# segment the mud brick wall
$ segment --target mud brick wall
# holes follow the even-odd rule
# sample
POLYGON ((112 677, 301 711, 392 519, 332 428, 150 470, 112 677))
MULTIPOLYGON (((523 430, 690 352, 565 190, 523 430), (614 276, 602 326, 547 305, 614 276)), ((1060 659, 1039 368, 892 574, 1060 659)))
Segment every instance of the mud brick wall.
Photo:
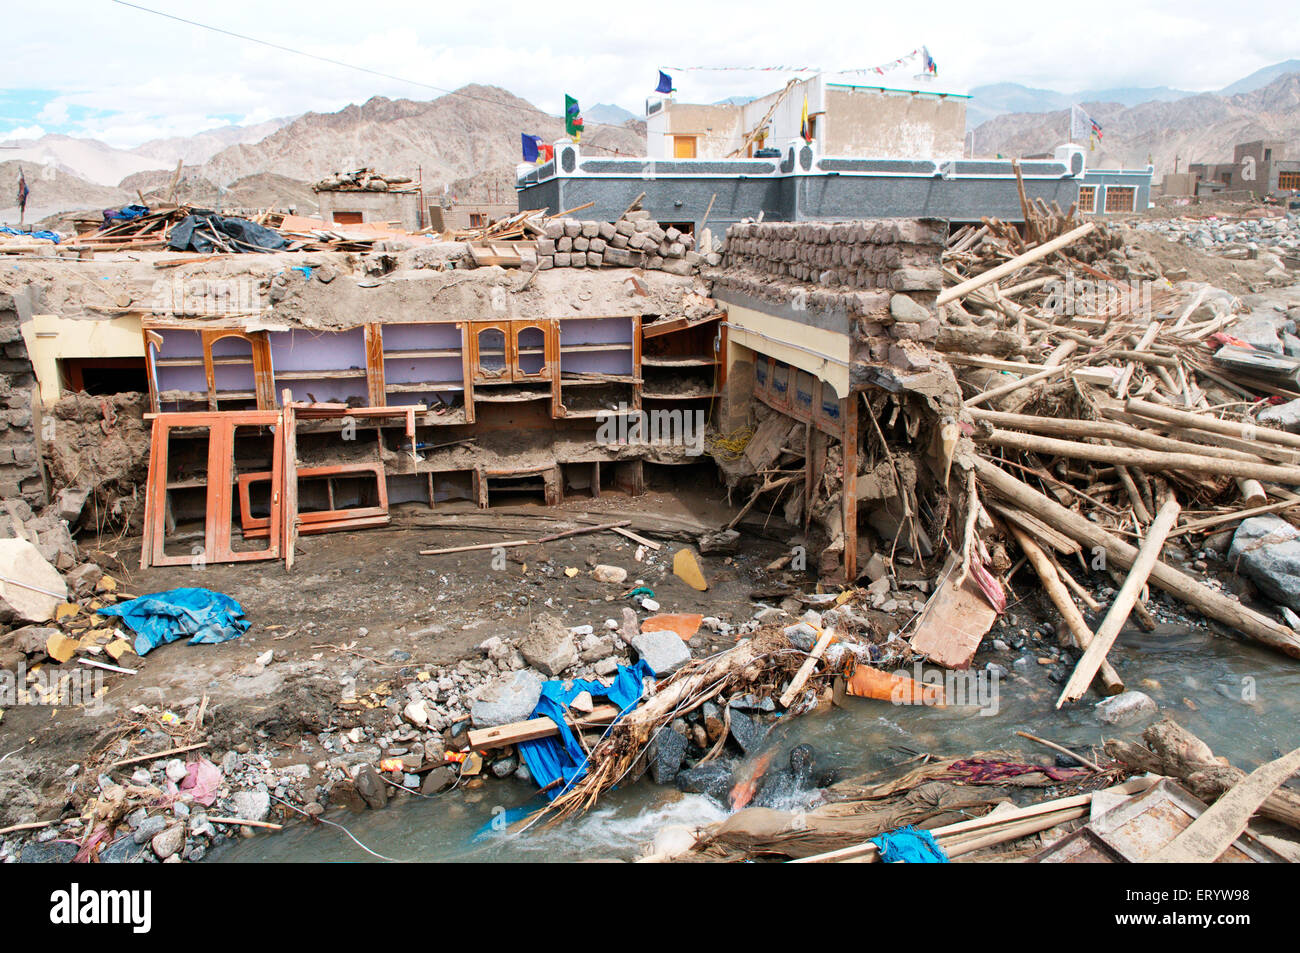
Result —
POLYGON ((46 504, 46 492, 39 464, 39 453, 32 410, 35 388, 35 376, 19 326, 19 318, 11 295, 0 295, 0 500, 23 499, 36 510, 46 504))
POLYGON ((936 219, 890 219, 831 223, 739 223, 728 228, 722 259, 723 273, 738 279, 771 279, 817 285, 830 291, 881 289, 896 291, 938 291, 941 283, 940 259, 947 236, 947 223, 936 219))
POLYGON ((845 313, 851 317, 855 364, 886 364, 905 372, 923 371, 934 364, 932 345, 941 330, 934 302, 942 283, 941 258, 947 234, 947 222, 933 219, 891 219, 825 223, 739 223, 728 228, 721 267, 704 272, 716 287, 727 288, 756 299, 812 311, 845 313))
POLYGON ((696 249, 694 236, 670 226, 665 228, 650 219, 648 211, 633 211, 614 223, 570 219, 554 220, 546 224, 544 234, 537 242, 538 268, 637 267, 685 276, 697 273, 704 263, 719 264, 721 256, 700 254, 696 249))

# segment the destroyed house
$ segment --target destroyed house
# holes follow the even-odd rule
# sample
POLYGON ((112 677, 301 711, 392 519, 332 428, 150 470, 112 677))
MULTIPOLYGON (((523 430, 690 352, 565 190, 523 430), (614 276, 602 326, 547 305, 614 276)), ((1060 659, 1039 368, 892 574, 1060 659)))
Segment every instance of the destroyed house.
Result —
MULTIPOLYGON (((790 523, 818 534, 822 569, 843 579, 857 574, 858 474, 837 461, 854 458, 872 412, 866 394, 901 394, 911 408, 905 428, 930 427, 940 404, 957 394, 950 374, 931 367, 927 354, 937 332, 933 306, 947 224, 939 220, 739 225, 730 229, 723 252, 693 252, 691 237, 637 210, 609 222, 535 219, 533 241, 445 243, 366 253, 296 252, 189 260, 164 253, 155 260, 66 260, 53 286, 47 273, 34 274, 13 307, 36 383, 32 420, 78 399, 78 425, 59 424, 45 439, 93 444, 117 425, 114 393, 144 390, 141 458, 103 504, 116 512, 141 500, 145 565, 292 557, 295 535, 386 524, 393 504, 468 500, 481 507, 643 491, 649 478, 662 485, 722 477, 732 484, 760 479, 790 445, 808 449, 806 485, 785 514, 790 523), (710 441, 757 424, 743 454, 719 452, 710 441), (109 306, 94 299, 102 285, 115 289, 109 306)), ((868 471, 865 496, 877 507, 894 492, 868 471)))

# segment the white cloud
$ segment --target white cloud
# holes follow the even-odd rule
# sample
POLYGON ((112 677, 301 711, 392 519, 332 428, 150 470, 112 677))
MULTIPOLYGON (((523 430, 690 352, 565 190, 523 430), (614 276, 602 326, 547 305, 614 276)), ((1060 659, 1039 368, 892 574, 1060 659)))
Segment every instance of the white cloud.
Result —
MULTIPOLYGON (((473 82, 501 86, 557 114, 568 91, 587 105, 611 101, 637 112, 662 66, 721 65, 807 65, 833 69, 871 67, 926 43, 939 65, 941 87, 957 91, 1003 80, 1066 91, 1124 86, 1173 86, 1193 90, 1216 89, 1300 49, 1300 21, 1285 17, 1241 17, 1239 8, 1208 0, 1186 0, 1176 8, 1154 0, 1095 0, 1084 10, 1013 0, 979 8, 961 0, 897 5, 769 0, 709 4, 694 0, 664 0, 652 5, 573 0, 559 8, 531 0, 498 0, 489 18, 478 8, 404 0, 391 0, 372 12, 342 0, 290 4, 240 0, 202 7, 176 0, 140 0, 144 6, 419 83, 451 89, 473 82)), ((440 93, 425 86, 336 66, 170 20, 105 0, 64 0, 59 18, 33 18, 8 54, 7 74, 58 94, 35 121, 57 129, 69 117, 75 132, 126 147, 151 138, 193 134, 227 121, 252 122, 305 111, 330 111, 377 96, 431 99, 440 93)), ((762 94, 783 84, 781 73, 676 73, 680 98, 707 102, 738 94, 762 94)), ((908 81, 913 71, 905 68, 888 77, 908 81)))
POLYGON ((24 125, 0 130, 0 142, 15 140, 31 140, 38 139, 46 134, 47 130, 39 125, 24 125))

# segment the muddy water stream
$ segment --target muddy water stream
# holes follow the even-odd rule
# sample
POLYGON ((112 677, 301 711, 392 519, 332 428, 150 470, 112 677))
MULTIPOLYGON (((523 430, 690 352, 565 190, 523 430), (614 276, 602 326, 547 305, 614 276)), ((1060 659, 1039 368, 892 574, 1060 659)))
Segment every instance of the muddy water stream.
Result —
MULTIPOLYGON (((598 810, 549 830, 534 829, 516 836, 492 831, 493 816, 536 803, 536 790, 520 781, 488 779, 482 786, 429 799, 407 798, 366 814, 328 813, 374 851, 397 860, 536 862, 601 858, 635 859, 662 825, 708 823, 726 817, 727 810, 703 795, 683 795, 645 780, 601 799, 598 810)), ((1052 708, 1060 689, 1036 661, 1031 648, 1010 654, 982 651, 975 664, 995 660, 1013 673, 998 683, 997 712, 981 716, 976 709, 896 707, 888 703, 851 700, 852 707, 777 723, 768 735, 779 763, 793 744, 808 743, 816 749, 819 768, 834 766, 842 777, 868 774, 883 781, 907 769, 899 766, 917 751, 948 757, 995 749, 1022 751, 1031 761, 1050 754, 1013 735, 1020 729, 1082 750, 1108 736, 1138 736, 1145 722, 1118 728, 1103 728, 1091 707, 1095 697, 1061 713, 1052 708)), ((1248 770, 1300 744, 1300 662, 1198 629, 1148 633, 1130 627, 1109 656, 1130 688, 1148 692, 1161 708, 1239 766, 1248 770)), ((212 861, 374 861, 339 829, 301 824, 274 835, 261 835, 214 852, 212 861)))

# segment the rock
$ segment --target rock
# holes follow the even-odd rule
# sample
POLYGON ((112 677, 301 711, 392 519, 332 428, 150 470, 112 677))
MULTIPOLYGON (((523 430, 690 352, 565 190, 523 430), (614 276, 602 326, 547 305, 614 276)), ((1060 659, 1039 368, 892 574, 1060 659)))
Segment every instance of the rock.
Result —
POLYGON ((161 815, 154 815, 144 819, 135 830, 133 835, 135 844, 143 845, 149 842, 157 835, 163 832, 167 827, 167 821, 161 815))
POLYGON ((889 306, 890 314, 894 321, 900 323, 923 323, 932 317, 930 311, 905 294, 893 294, 890 299, 889 306))
POLYGON ((792 645, 804 652, 809 652, 814 646, 818 637, 817 630, 804 621, 797 624, 787 627, 782 631, 792 645))
POLYGON ((166 762, 164 768, 165 774, 168 780, 175 784, 179 784, 187 775, 187 769, 185 763, 178 759, 171 759, 166 762))
POLYGON ((1245 341, 1255 348, 1278 354, 1283 354, 1283 348, 1274 319, 1262 314, 1249 313, 1244 315, 1228 331, 1232 336, 1245 341))
POLYGON ((403 710, 403 716, 405 720, 418 727, 424 727, 428 724, 429 718, 425 701, 422 699, 416 699, 408 703, 403 710))
POLYGON ((651 776, 656 784, 671 784, 675 780, 687 751, 688 739, 675 729, 670 728, 659 732, 656 736, 649 753, 651 776))
POLYGON ((632 639, 631 643, 640 658, 645 660, 657 678, 673 673, 691 659, 691 654, 689 649, 679 636, 672 632, 662 631, 658 632, 643 632, 632 639))
POLYGON ((151 842, 151 846, 156 856, 161 860, 166 860, 176 854, 183 848, 185 841, 185 833, 184 826, 179 824, 168 828, 154 837, 151 842))
POLYGON ((501 676, 478 689, 470 698, 470 713, 473 724, 477 727, 491 727, 529 719, 541 696, 542 681, 536 673, 528 669, 522 669, 509 675, 501 676))
POLYGON ((270 808, 270 795, 264 791, 247 790, 235 792, 231 797, 233 815, 244 820, 263 821, 267 818, 270 808))
POLYGON ((67 601, 67 588, 61 575, 31 542, 21 539, 0 539, 0 576, 26 584, 22 586, 0 580, 0 620, 22 623, 39 623, 52 619, 57 606, 67 601))
POLYGON ((1150 696, 1140 691, 1126 691, 1095 704, 1095 711, 1100 722, 1108 725, 1125 724, 1157 711, 1158 707, 1150 696))
POLYGON ((67 585, 77 597, 82 598, 89 596, 95 591, 95 587, 103 575, 101 567, 91 561, 69 571, 65 577, 67 585))
POLYGON ((555 676, 579 662, 579 656, 569 629, 556 617, 548 613, 542 613, 534 619, 528 635, 519 643, 518 648, 525 661, 547 675, 555 676))
POLYGON ((57 491, 53 504, 53 512, 57 519, 65 521, 71 526, 75 526, 81 514, 90 493, 89 488, 65 487, 57 491))
POLYGON ((732 707, 730 711, 731 726, 730 731, 731 736, 747 755, 756 752, 761 745, 765 732, 761 725, 752 718, 732 707))
POLYGON ((582 691, 570 702, 569 709, 583 713, 591 713, 594 709, 594 700, 589 691, 582 691))
POLYGON ((368 764, 363 764, 358 771, 353 781, 356 791, 371 809, 381 809, 386 805, 388 798, 388 789, 375 770, 368 764))
POLYGON ((29 843, 21 848, 18 858, 19 863, 71 863, 78 851, 77 844, 54 841, 29 843))
POLYGON ((1300 398, 1282 404, 1266 407, 1256 414, 1256 421, 1262 425, 1294 433, 1300 433, 1300 398))
POLYGON ((731 788, 731 768, 724 762, 712 761, 679 771, 675 779, 675 785, 681 792, 704 794, 724 804, 731 788))
POLYGON ((433 768, 426 774, 420 788, 420 793, 426 795, 436 794, 449 788, 455 783, 457 778, 456 772, 449 764, 433 768))
POLYGON ((126 863, 137 862, 142 858, 145 849, 143 845, 138 843, 130 836, 121 836, 99 851, 99 863, 126 863))
POLYGON ((509 754, 494 761, 491 765, 490 770, 494 777, 501 779, 508 777, 515 773, 519 766, 519 758, 513 754, 509 754))
POLYGON ((14 647, 28 656, 44 655, 51 637, 60 634, 60 630, 52 627, 36 626, 26 626, 9 633, 6 637, 14 647))
POLYGON ((616 584, 621 584, 626 581, 628 575, 627 570, 620 567, 609 565, 601 564, 594 567, 592 574, 596 580, 603 583, 616 584))
POLYGON ((1285 520, 1275 515, 1267 514, 1244 520, 1237 529, 1227 556, 1229 564, 1235 566, 1238 572, 1248 578, 1268 597, 1295 610, 1300 611, 1300 531, 1285 520))
POLYGON ((730 554, 736 552, 739 546, 740 534, 737 530, 725 529, 703 535, 698 538, 698 547, 701 554, 730 554))

